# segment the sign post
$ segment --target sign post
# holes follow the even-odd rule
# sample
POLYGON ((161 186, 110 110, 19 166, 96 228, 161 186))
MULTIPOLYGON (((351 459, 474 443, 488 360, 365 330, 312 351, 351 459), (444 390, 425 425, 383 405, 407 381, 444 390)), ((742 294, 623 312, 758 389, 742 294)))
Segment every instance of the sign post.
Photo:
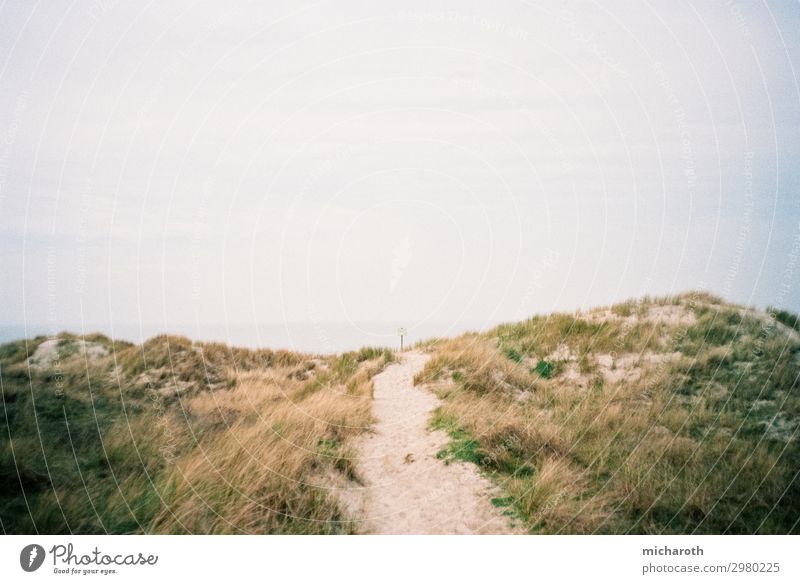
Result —
POLYGON ((397 332, 400 337, 400 349, 401 353, 403 351, 404 343, 404 337, 407 333, 407 329, 403 327, 399 327, 401 328, 398 328, 397 332))

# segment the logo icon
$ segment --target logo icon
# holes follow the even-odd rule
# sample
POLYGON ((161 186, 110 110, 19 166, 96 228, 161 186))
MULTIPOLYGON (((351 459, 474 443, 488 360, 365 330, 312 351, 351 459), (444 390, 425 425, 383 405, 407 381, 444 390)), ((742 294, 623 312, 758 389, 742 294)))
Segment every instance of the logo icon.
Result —
POLYGON ((20 554, 20 564, 23 570, 27 572, 32 572, 41 567, 45 559, 45 551, 43 547, 37 544, 30 544, 23 548, 20 554))

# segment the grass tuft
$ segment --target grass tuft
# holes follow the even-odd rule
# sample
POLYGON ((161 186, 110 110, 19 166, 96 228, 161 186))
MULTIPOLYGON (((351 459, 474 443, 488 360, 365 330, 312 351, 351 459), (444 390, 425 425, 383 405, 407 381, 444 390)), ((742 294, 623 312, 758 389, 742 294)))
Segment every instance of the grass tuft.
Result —
POLYGON ((553 375, 555 369, 555 365, 551 362, 542 360, 537 363, 537 364, 534 370, 542 377, 546 379, 550 379, 553 375))

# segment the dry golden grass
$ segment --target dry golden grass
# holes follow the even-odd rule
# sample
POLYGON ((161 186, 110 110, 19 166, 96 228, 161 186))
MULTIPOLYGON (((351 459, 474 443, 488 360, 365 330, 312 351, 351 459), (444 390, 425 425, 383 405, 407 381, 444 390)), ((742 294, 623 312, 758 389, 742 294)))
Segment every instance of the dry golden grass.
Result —
POLYGON ((696 294, 666 299, 631 302, 606 310, 602 319, 587 315, 556 315, 503 326, 487 333, 431 343, 432 359, 416 381, 428 384, 444 400, 433 425, 451 432, 454 442, 447 452, 478 465, 505 490, 533 533, 788 533, 798 531, 800 491, 796 474, 800 464, 797 425, 800 414, 800 345, 791 332, 778 326, 765 329, 763 317, 722 303, 712 297, 696 294), (617 360, 630 376, 600 368, 597 354, 668 355, 665 359, 636 358, 617 360), (561 356, 546 369, 535 365, 551 353, 561 356), (553 374, 548 379, 539 370, 553 374))
POLYGON ((157 337, 140 346, 113 343, 97 335, 92 341, 109 346, 108 356, 89 359, 74 350, 76 338, 63 334, 58 361, 52 367, 29 370, 23 360, 27 353, 14 346, 3 351, 4 398, 12 440, 0 445, 0 471, 23 481, 22 488, 6 487, 0 494, 0 516, 6 532, 92 533, 351 533, 351 518, 345 516, 328 480, 336 476, 343 483, 356 481, 348 442, 371 425, 372 378, 393 357, 389 351, 367 349, 337 357, 314 357, 283 352, 253 351, 192 342, 180 337, 157 337), (10 367, 15 376, 4 375, 10 367))
MULTIPOLYGON (((539 316, 482 333, 420 343, 433 356, 416 380, 427 385, 444 401, 431 423, 449 432, 454 442, 440 454, 475 463, 505 490, 513 508, 533 533, 797 533, 800 523, 800 441, 800 343, 794 315, 782 312, 774 318, 724 303, 708 295, 693 293, 669 298, 629 302, 587 313, 539 316)), ((332 487, 357 483, 349 444, 371 424, 372 378, 393 356, 379 348, 325 357, 262 350, 251 351, 162 335, 138 347, 96 335, 84 338, 97 352, 91 359, 74 336, 61 336, 54 364, 29 367, 28 359, 47 339, 41 338, 0 346, 0 376, 9 439, 0 440, 0 520, 9 533, 350 533, 353 528, 332 487)))
POLYGON ((190 418, 197 418, 206 429, 193 451, 176 461, 175 469, 164 479, 175 486, 152 526, 152 532, 187 531, 191 533, 269 533, 273 532, 312 533, 347 532, 352 528, 327 489, 332 485, 320 484, 321 470, 327 467, 353 480, 352 457, 347 445, 350 439, 369 428, 373 369, 363 368, 350 379, 324 381, 314 390, 299 382, 286 383, 285 371, 244 374, 231 392, 202 394, 187 401, 185 409, 190 418), (207 432, 207 426, 212 420, 222 426, 218 432, 207 432))

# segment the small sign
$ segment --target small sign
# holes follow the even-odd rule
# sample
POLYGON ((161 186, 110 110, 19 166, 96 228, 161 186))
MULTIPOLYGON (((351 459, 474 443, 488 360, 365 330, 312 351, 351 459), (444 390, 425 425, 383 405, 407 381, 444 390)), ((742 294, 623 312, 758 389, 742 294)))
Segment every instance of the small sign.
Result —
POLYGON ((398 327, 397 333, 398 335, 403 336, 407 334, 407 329, 403 327, 399 328, 398 327))

